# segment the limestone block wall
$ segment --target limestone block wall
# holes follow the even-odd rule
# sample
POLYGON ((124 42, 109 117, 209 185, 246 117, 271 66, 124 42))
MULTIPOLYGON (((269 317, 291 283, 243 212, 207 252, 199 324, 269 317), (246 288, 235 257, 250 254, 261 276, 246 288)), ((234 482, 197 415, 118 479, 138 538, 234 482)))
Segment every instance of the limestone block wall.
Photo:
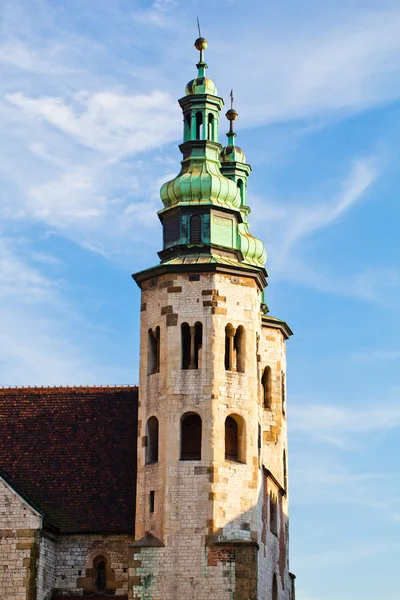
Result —
POLYGON ((260 409, 262 425, 262 460, 261 487, 258 502, 257 512, 260 549, 258 556, 259 600, 270 600, 272 596, 273 579, 275 574, 279 600, 291 600, 291 581, 289 575, 289 547, 288 492, 283 461, 284 451, 286 460, 286 479, 288 479, 287 459, 286 390, 286 351, 285 340, 281 331, 263 325, 259 345, 260 359, 259 363, 260 379, 266 365, 271 368, 271 408, 265 408, 263 401, 263 388, 260 389, 260 409), (271 521, 271 497, 276 500, 276 529, 272 532, 271 521))
POLYGON ((39 545, 39 532, 42 526, 42 517, 19 496, 4 480, 0 478, 0 597, 9 600, 34 600, 36 596, 36 576, 39 545))
POLYGON ((67 535, 60 535, 57 541, 57 550, 55 576, 55 589, 59 595, 80 595, 94 592, 94 580, 93 563, 97 556, 103 556, 106 560, 107 591, 114 592, 116 596, 127 594, 128 588, 128 546, 133 540, 133 536, 113 534, 85 534, 67 535))
POLYGON ((195 277, 191 274, 163 276, 143 283, 141 315, 141 350, 136 538, 144 543, 135 549, 131 564, 130 587, 134 598, 179 600, 189 596, 198 600, 210 597, 257 600, 257 504, 260 485, 260 451, 258 447, 258 432, 260 423, 257 342, 261 332, 260 295, 253 279, 213 273, 203 273, 195 277), (201 460, 180 461, 181 417, 187 412, 196 412, 202 418, 202 443, 201 460), (181 362, 181 323, 187 323, 192 326, 201 321, 203 328, 203 340, 201 352, 201 369, 183 370, 181 362), (245 373, 225 370, 225 328, 228 324, 236 329, 241 325, 245 331, 245 373), (240 461, 225 461, 225 420, 231 414, 242 423, 240 461), (159 454, 157 463, 145 465, 147 439, 146 422, 153 415, 159 420, 159 454), (155 331, 158 326, 160 333, 160 359, 159 372, 148 374, 149 330, 155 331), (165 547, 155 547, 145 541, 149 533, 156 537, 165 547), (149 511, 149 493, 154 491, 154 512, 149 511))
POLYGON ((53 590, 55 587, 56 577, 56 563, 57 553, 56 536, 42 531, 40 536, 39 555, 37 574, 37 600, 51 600, 53 590))

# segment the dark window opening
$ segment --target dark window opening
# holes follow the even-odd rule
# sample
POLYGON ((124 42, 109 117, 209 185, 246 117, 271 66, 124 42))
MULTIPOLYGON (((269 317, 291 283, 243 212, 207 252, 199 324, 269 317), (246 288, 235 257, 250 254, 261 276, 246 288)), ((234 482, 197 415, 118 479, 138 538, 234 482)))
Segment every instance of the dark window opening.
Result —
POLYGON ((175 242, 179 241, 180 235, 180 221, 178 217, 173 217, 175 218, 166 219, 163 226, 164 242, 165 245, 175 242))
POLYGON ((149 329, 148 334, 148 369, 147 371, 148 375, 154 374, 159 372, 160 362, 160 328, 157 326, 155 330, 149 329))
POLYGON ((276 496, 270 494, 270 529, 273 534, 277 535, 278 529, 278 504, 276 496))
POLYGON ((272 406, 272 379, 271 368, 268 366, 266 366, 263 373, 262 377, 263 397, 263 404, 264 408, 270 409, 272 406))
POLYGON ((158 462, 158 455, 159 433, 159 424, 158 420, 155 416, 151 416, 147 422, 146 433, 147 437, 147 441, 145 463, 148 464, 158 462))
POLYGON ((184 121, 184 141, 186 141, 190 140, 191 136, 191 117, 190 115, 186 115, 184 121))
POLYGON ((245 331, 243 326, 239 326, 236 331, 234 338, 234 348, 236 356, 236 372, 245 372, 245 331))
POLYGON ((235 328, 231 324, 227 324, 225 328, 225 369, 229 371, 235 370, 234 351, 234 344, 235 328))
POLYGON ((234 418, 228 416, 225 421, 225 459, 238 462, 239 458, 239 444, 238 425, 234 418))
POLYGON ((155 505, 155 491, 150 491, 149 496, 149 513, 154 513, 155 505))
POLYGON ((203 328, 201 322, 196 322, 194 328, 194 369, 200 369, 202 365, 202 342, 203 328))
POLYGON ((202 365, 202 322, 196 322, 194 326, 190 326, 186 322, 181 325, 181 367, 183 370, 192 369, 199 369, 202 365))
POLYGON ((193 413, 189 413, 182 418, 181 425, 181 460, 200 460, 201 458, 202 425, 201 417, 197 414, 193 413))
POLYGON ((286 405, 285 407, 286 401, 286 388, 285 375, 282 371, 281 374, 281 398, 282 408, 282 412, 285 416, 286 405))
POLYGON ((214 116, 210 113, 208 116, 208 134, 207 139, 213 141, 214 139, 214 116))
POLYGON ((237 186, 239 191, 241 203, 243 206, 244 202, 244 185, 242 180, 240 178, 237 183, 237 186))
POLYGON ((197 111, 196 116, 196 139, 199 140, 202 138, 201 131, 203 122, 203 118, 201 113, 197 111))
POLYGON ((190 363, 191 336, 189 323, 184 322, 181 326, 181 353, 182 359, 181 363, 184 370, 189 369, 190 363))
POLYGON ((278 600, 278 592, 277 579, 275 574, 273 575, 272 592, 272 600, 278 600))
POLYGON ((190 244, 200 244, 202 241, 202 234, 201 230, 202 226, 202 221, 200 215, 196 214, 191 216, 190 221, 190 244))
POLYGON ((97 593, 102 594, 106 594, 106 561, 104 557, 97 557, 94 562, 95 580, 95 586, 97 593))

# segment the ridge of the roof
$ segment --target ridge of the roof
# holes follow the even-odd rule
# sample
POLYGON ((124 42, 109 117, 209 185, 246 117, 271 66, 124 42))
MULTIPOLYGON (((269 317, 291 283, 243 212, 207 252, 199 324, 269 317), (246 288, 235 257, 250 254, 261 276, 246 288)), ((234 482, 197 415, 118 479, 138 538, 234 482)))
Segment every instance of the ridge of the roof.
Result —
POLYGON ((131 390, 138 389, 138 384, 112 384, 110 385, 70 385, 62 386, 64 385, 44 386, 32 386, 16 385, 14 386, 10 385, 6 385, 0 386, 0 390, 19 390, 23 389, 32 390, 46 390, 65 389, 69 390, 90 389, 96 389, 100 390, 109 389, 127 389, 131 390))

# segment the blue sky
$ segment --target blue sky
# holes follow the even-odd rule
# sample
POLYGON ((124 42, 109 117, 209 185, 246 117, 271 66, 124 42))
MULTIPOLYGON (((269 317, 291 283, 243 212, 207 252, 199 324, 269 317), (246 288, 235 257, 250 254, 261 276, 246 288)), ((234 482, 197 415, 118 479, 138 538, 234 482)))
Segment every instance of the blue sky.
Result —
POLYGON ((249 191, 252 231, 264 240, 268 253, 269 285, 266 296, 272 314, 286 320, 296 333, 288 344, 288 416, 290 424, 291 528, 291 568, 297 575, 298 600, 396 600, 400 521, 399 436, 400 418, 399 333, 400 270, 399 266, 400 12, 398 0, 304 0, 272 2, 224 0, 157 0, 153 2, 118 0, 3 0, 0 9, 0 278, 0 383, 6 385, 112 384, 137 382, 139 293, 129 274, 157 262, 156 251, 161 248, 161 232, 156 212, 160 207, 159 185, 179 172, 181 117, 177 101, 195 72, 196 15, 210 44, 206 55, 210 74, 226 101, 233 86, 236 100, 238 140, 253 168, 249 191))

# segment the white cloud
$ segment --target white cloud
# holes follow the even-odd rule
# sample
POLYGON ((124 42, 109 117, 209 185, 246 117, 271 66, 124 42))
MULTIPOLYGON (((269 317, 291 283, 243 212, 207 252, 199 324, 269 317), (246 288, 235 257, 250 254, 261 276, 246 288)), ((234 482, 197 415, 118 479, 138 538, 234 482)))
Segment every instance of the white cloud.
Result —
POLYGON ((384 404, 380 402, 378 406, 369 407, 354 405, 351 408, 326 404, 298 403, 298 407, 293 403, 290 416, 290 431, 319 437, 328 434, 334 434, 341 438, 344 434, 364 434, 372 432, 393 430, 400 427, 400 405, 384 404))
POLYGON ((74 94, 69 103, 59 97, 48 97, 30 98, 19 92, 5 95, 8 101, 29 115, 42 119, 79 143, 91 148, 116 157, 142 152, 164 144, 177 134, 180 128, 176 102, 165 92, 155 91, 147 95, 128 95, 112 91, 105 91, 92 94, 82 91, 74 94))

